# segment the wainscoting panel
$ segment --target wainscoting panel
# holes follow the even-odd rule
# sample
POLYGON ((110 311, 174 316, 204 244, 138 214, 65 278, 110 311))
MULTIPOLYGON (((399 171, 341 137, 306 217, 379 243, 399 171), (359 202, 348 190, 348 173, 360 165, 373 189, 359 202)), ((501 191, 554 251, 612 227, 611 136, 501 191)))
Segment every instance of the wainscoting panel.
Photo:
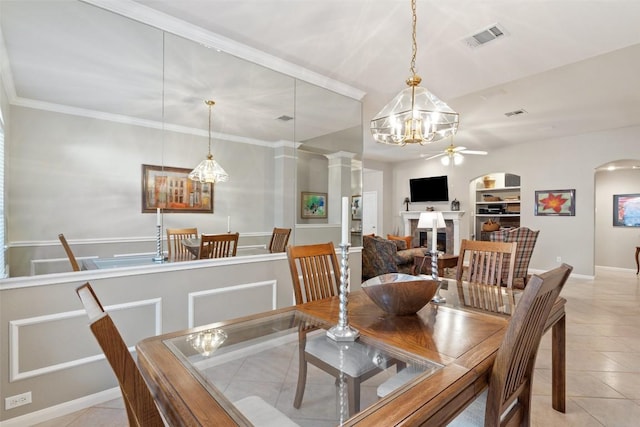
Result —
POLYGON ((189 300, 188 304, 189 328, 197 326, 275 309, 277 308, 277 280, 268 280, 257 282, 230 286, 221 288, 189 293, 188 296, 189 300))
MULTIPOLYGON (((9 339, 10 355, 10 382, 42 375, 92 362, 105 358, 89 328, 89 320, 84 310, 72 311, 10 321, 9 325, 10 333, 9 339)), ((125 330, 129 334, 123 334, 123 338, 130 346, 130 350, 134 350, 135 343, 148 336, 160 334, 162 330, 161 319, 161 300, 157 298, 146 300, 129 302, 105 307, 117 325, 127 325, 127 327, 118 326, 121 331, 125 330)))

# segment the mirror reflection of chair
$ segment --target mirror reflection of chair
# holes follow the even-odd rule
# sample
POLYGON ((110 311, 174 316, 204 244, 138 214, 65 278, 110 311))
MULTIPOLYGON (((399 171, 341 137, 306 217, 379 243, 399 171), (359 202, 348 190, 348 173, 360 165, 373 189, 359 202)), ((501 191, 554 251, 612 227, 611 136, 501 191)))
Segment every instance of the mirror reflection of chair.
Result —
POLYGON ((168 256, 169 260, 192 259, 193 255, 187 249, 183 244, 183 241, 187 239, 197 239, 198 235, 197 228, 166 228, 167 238, 168 256))
POLYGON ((71 248, 70 247, 64 235, 63 234, 59 234, 59 239, 62 245, 71 264, 73 271, 80 271, 80 267, 71 248))
POLYGON ((513 282, 513 274, 517 244, 513 243, 479 241, 462 239, 456 274, 460 303, 465 306, 487 311, 512 314, 515 304, 512 286, 513 282), (502 287, 502 277, 506 277, 506 288, 502 287), (465 258, 468 264, 464 266, 465 258))
POLYGON ((291 228, 277 228, 276 226, 273 230, 271 238, 269 245, 269 252, 272 253, 285 252, 290 235, 291 231, 291 228))
POLYGON ((572 270, 572 266, 564 265, 540 275, 533 275, 519 301, 495 358, 487 390, 482 393, 448 425, 453 427, 482 425, 487 426, 530 425, 531 409, 531 387, 536 356, 546 322, 552 308, 572 270))
MULTIPOLYGON (((287 247, 287 253, 293 284, 296 304, 328 298, 339 294, 340 271, 334 246, 330 243, 287 247)), ((315 328, 300 328, 299 333, 299 365, 298 380, 294 402, 294 408, 300 408, 305 391, 307 372, 307 362, 336 377, 336 382, 341 373, 339 352, 336 348, 338 344, 323 333, 306 338, 308 334, 315 328)), ((342 371, 346 379, 348 394, 349 417, 360 411, 360 383, 381 371, 379 367, 374 364, 365 346, 356 341, 349 344, 342 363, 342 371)))
POLYGON ((214 234, 202 234, 201 237, 199 255, 198 259, 219 258, 236 256, 239 236, 239 233, 214 234))
POLYGON ((114 372, 118 380, 122 394, 130 426, 164 426, 164 423, 149 389, 126 345, 111 318, 104 310, 89 283, 79 287, 76 291, 91 321, 90 327, 114 372))
MULTIPOLYGON (((517 242, 517 248, 515 258, 515 263, 513 277, 514 286, 518 288, 524 288, 528 280, 528 268, 535 245, 539 234, 539 230, 535 231, 525 227, 520 227, 510 230, 503 230, 494 232, 489 234, 490 241, 505 242, 517 242)), ((503 271, 503 282, 507 281, 503 271)))

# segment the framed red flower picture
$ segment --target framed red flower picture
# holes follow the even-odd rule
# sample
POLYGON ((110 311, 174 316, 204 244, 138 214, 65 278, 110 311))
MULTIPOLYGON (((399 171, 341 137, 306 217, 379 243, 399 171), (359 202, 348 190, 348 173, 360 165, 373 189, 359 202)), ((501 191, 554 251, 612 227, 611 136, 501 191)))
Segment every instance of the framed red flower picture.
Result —
POLYGON ((575 216, 575 189, 569 189, 567 190, 543 190, 535 191, 535 216, 575 216))

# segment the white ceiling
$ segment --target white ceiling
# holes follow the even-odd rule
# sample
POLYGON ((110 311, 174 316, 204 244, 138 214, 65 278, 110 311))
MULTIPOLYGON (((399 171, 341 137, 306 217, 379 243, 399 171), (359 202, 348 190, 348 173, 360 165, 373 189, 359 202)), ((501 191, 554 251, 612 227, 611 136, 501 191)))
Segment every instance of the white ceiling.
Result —
MULTIPOLYGON (((418 0, 418 52, 416 65, 426 87, 460 113, 460 128, 454 142, 473 150, 492 150, 501 146, 640 124, 640 1, 594 1, 566 0, 546 1, 418 0), (509 32, 507 36, 475 49, 468 48, 463 39, 496 23, 501 24, 509 32), (522 108, 527 114, 507 118, 503 113, 522 108)), ((410 2, 405 0, 137 0, 143 14, 151 8, 364 91, 364 117, 365 123, 403 88, 409 73, 411 51, 410 2)), ((365 158, 399 161, 443 149, 449 141, 441 141, 425 147, 390 147, 376 144, 365 134, 365 158)), ((33 31, 34 43, 47 37, 46 31, 33 31)), ((100 86, 106 91, 114 90, 115 79, 100 86)), ((121 37, 111 35, 103 41, 122 42, 121 37)), ((82 44, 83 40, 68 38, 70 52, 74 43, 82 44)), ((130 4, 130 1, 110 0, 111 5, 130 4)), ((9 59, 13 47, 6 43, 9 59)), ((20 72, 13 67, 14 76, 20 72)))

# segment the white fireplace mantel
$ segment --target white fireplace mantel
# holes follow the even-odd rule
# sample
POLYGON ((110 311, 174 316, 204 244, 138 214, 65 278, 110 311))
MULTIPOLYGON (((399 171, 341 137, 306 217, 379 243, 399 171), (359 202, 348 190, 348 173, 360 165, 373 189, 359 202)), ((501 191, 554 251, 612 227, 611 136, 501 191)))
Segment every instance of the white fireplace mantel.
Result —
MULTIPOLYGON (((460 249, 460 218, 464 215, 465 211, 441 211, 445 220, 451 220, 453 225, 453 236, 454 248, 453 253, 457 255, 460 249)), ((410 220, 418 220, 420 215, 423 211, 401 211, 399 215, 403 218, 404 235, 408 235, 411 234, 411 229, 410 220)))

